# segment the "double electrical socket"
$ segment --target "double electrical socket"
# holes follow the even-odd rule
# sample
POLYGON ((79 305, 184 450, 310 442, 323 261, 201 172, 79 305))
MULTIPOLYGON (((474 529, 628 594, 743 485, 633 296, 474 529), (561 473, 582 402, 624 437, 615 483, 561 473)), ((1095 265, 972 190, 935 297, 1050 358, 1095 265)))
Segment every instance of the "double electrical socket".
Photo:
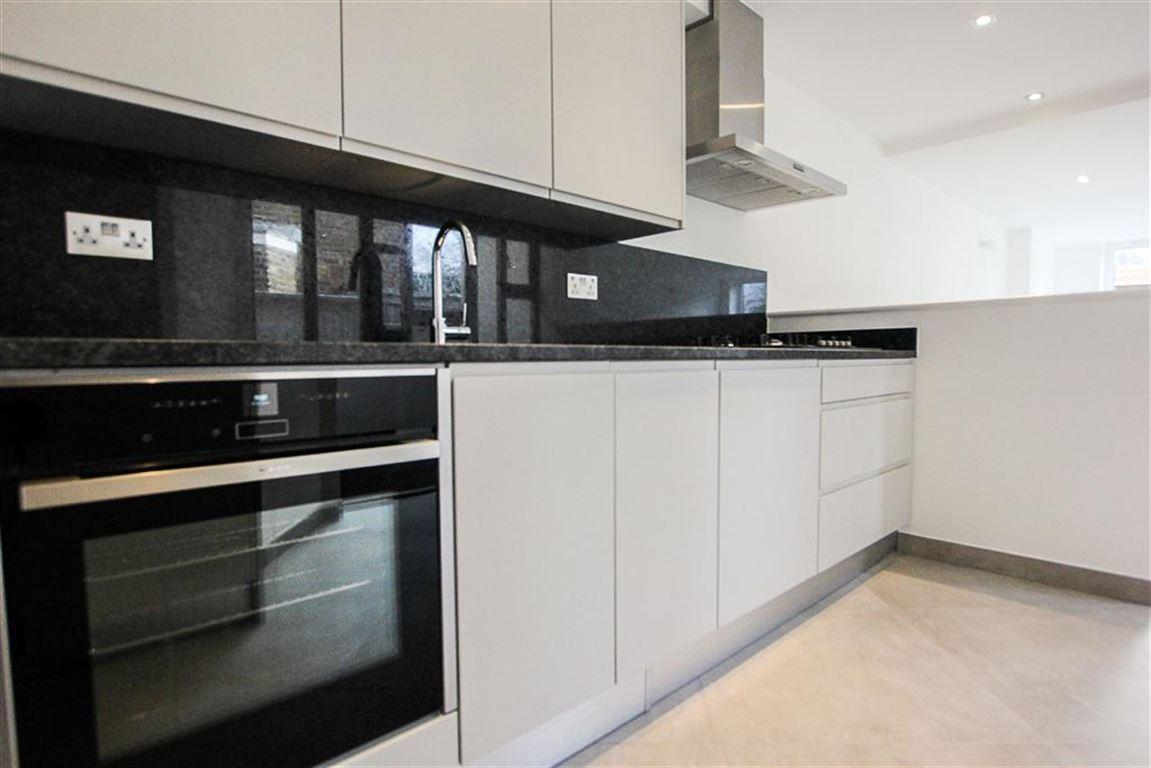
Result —
POLYGON ((590 275, 574 273, 567 273, 567 297, 570 299, 593 300, 598 300, 598 277, 595 275, 590 275))
POLYGON ((110 217, 85 213, 65 212, 67 252, 71 254, 125 258, 141 260, 153 260, 152 221, 110 217))

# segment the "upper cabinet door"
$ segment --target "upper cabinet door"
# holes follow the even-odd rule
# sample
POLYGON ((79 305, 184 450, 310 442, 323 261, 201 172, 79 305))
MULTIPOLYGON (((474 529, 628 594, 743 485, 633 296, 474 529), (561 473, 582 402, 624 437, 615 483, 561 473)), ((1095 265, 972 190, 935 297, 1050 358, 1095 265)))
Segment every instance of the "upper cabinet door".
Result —
MULTIPOLYGON (((340 5, 338 0, 288 0, 268 2, 157 2, 80 0, 60 2, 3 2, 0 50, 7 57, 142 90, 335 136, 340 134, 340 5)), ((157 107, 142 93, 137 102, 157 107)))
POLYGON ((682 220, 685 164, 684 130, 684 34, 681 2, 553 0, 554 186, 556 190, 676 220, 682 220))
POLYGON ((344 2, 344 74, 345 136, 349 139, 408 154, 547 187, 551 186, 551 84, 550 5, 546 2, 441 2, 437 0, 393 0, 386 2, 355 2, 344 2))

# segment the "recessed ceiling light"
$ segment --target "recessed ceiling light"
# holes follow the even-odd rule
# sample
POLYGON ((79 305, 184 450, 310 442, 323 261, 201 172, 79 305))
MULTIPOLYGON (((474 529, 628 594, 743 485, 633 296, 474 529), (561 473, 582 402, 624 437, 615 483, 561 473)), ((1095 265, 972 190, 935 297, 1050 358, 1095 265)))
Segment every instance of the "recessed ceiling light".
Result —
POLYGON ((978 28, 984 28, 990 26, 996 22, 996 15, 987 13, 989 14, 981 14, 974 17, 970 20, 971 26, 978 28))
POLYGON ((1030 102, 1036 102, 1041 100, 1045 97, 1044 93, 1036 91, 1026 94, 1026 100, 1030 102))
POLYGON ((1076 177, 1076 181, 1081 184, 1087 184, 1090 182, 1090 178, 1085 174, 1081 174, 1076 177))

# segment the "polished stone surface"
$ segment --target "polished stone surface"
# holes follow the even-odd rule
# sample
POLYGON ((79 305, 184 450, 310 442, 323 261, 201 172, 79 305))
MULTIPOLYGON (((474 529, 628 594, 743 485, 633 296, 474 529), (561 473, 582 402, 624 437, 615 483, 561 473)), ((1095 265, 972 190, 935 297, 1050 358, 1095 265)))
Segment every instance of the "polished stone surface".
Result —
POLYGON ((624 343, 690 345, 725 336, 756 341, 767 328, 765 271, 583 237, 520 223, 189 162, 0 130, 0 336, 403 342, 430 341, 432 305, 432 243, 441 223, 460 218, 474 234, 479 266, 465 266, 458 236, 450 235, 443 250, 446 317, 453 326, 465 321, 479 343, 624 343), (67 254, 64 212, 69 211, 152 221, 153 261, 67 254), (568 273, 597 276, 597 301, 567 298, 568 273))
POLYGON ((1149 638, 1149 608, 936 562, 896 555, 789 623, 571 759, 571 766, 728 765, 732 766, 893 765, 970 766, 1147 766, 1149 759, 1149 638))
POLYGON ((487 344, 469 343, 441 345, 411 343, 268 342, 116 339, 46 339, 0 338, 0 369, 215 366, 316 364, 337 365, 488 362, 636 360, 748 360, 912 358, 915 352, 856 349, 740 348, 541 344, 487 344))

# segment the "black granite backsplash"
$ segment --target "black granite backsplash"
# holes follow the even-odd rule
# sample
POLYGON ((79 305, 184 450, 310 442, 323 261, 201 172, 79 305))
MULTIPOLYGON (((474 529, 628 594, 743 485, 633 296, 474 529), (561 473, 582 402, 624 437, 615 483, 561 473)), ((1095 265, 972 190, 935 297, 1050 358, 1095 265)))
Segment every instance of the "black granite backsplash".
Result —
POLYGON ((0 336, 339 341, 428 341, 431 335, 431 240, 442 222, 460 217, 476 235, 479 268, 465 268, 458 240, 452 235, 444 254, 448 322, 460 325, 466 300, 467 321, 477 342, 697 344, 719 336, 751 341, 766 330, 766 272, 759 271, 305 184, 91 145, 0 130, 0 336), (153 221, 154 260, 145 261, 66 254, 65 210, 153 221), (567 272, 598 275, 599 301, 571 300, 566 297, 567 272))

